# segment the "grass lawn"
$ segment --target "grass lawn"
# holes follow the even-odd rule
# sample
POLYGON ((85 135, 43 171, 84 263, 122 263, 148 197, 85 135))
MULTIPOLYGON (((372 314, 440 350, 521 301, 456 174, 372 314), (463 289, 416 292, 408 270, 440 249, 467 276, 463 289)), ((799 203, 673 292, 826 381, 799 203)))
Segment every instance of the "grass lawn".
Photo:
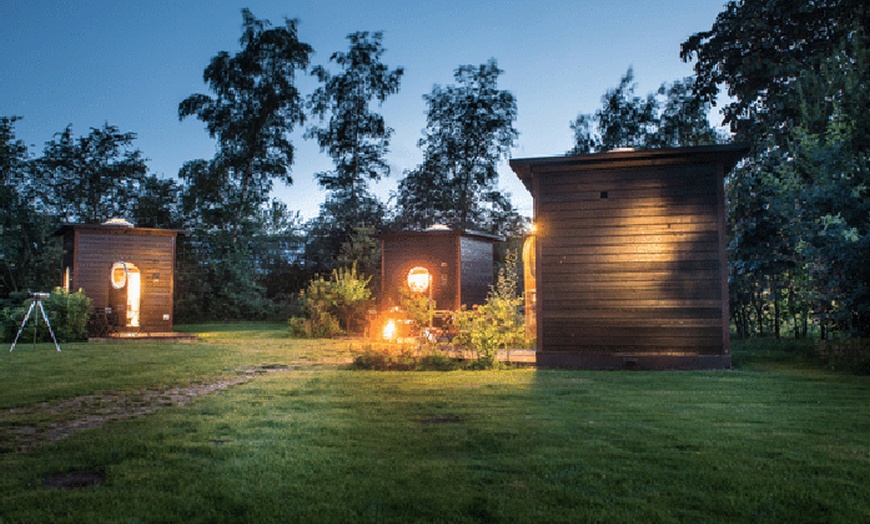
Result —
POLYGON ((49 343, 0 353, 0 522, 462 522, 870 522, 870 379, 768 361, 745 349, 734 372, 598 372, 515 369, 496 371, 412 372, 351 371, 343 365, 350 358, 349 341, 293 341, 281 324, 186 326, 203 338, 196 342, 108 342, 64 345, 58 354, 49 343), (98 418, 102 411, 110 421, 20 449, 34 435, 47 435, 64 420, 98 418), (223 382, 233 386, 181 402, 147 393, 223 382), (137 406, 163 402, 161 408, 139 413, 137 406))

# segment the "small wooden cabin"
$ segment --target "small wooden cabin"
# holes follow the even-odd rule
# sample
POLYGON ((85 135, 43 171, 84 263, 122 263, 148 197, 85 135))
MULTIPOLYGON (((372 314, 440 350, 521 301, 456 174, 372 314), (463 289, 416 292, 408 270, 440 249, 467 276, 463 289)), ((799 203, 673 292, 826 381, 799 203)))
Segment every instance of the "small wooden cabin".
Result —
POLYGON ((103 224, 66 224, 55 233, 63 238, 63 287, 71 291, 82 289, 90 299, 97 315, 107 315, 110 330, 125 332, 167 333, 173 330, 173 297, 177 230, 137 228, 124 221, 112 220, 103 224))
POLYGON ((410 231, 380 235, 382 251, 381 278, 381 304, 385 306, 398 305, 400 288, 408 287, 417 292, 426 292, 434 301, 438 310, 457 310, 464 306, 469 307, 484 304, 493 281, 493 244, 501 238, 481 233, 456 231, 444 228, 431 228, 424 231, 410 231))
POLYGON ((533 196, 536 233, 537 362, 542 366, 602 369, 713 369, 730 367, 727 267, 725 233, 724 176, 747 151, 744 146, 728 145, 639 151, 624 151, 568 157, 514 159, 509 164, 533 196))

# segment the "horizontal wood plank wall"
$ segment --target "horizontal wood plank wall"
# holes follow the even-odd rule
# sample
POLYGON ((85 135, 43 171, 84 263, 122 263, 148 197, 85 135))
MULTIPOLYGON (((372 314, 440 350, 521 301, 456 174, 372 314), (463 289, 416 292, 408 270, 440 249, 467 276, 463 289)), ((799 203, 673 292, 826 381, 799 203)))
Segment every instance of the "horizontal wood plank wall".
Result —
POLYGON ((541 229, 538 248, 539 264, 538 280, 540 349, 547 352, 572 352, 592 355, 613 354, 660 354, 716 355, 723 354, 723 300, 720 216, 718 185, 721 181, 716 165, 664 165, 627 168, 553 171, 537 178, 536 219, 541 229))
POLYGON ((429 271, 432 278, 432 296, 438 309, 453 309, 457 303, 456 248, 455 235, 433 234, 429 235, 417 233, 405 236, 392 235, 382 240, 382 308, 399 304, 399 289, 407 286, 407 274, 415 266, 423 266, 429 271))
POLYGON ((490 288, 493 282, 493 243, 470 237, 461 237, 460 241, 461 261, 461 290, 460 305, 464 305, 470 308, 474 305, 484 304, 489 293, 490 288))
POLYGON ((74 264, 72 288, 77 289, 82 288, 87 296, 91 299, 95 308, 104 308, 110 305, 110 273, 113 263, 122 261, 136 266, 140 272, 142 287, 140 307, 140 330, 153 332, 172 331, 173 297, 176 237, 169 235, 137 235, 130 229, 113 232, 91 229, 75 230, 74 264), (164 320, 164 315, 169 315, 169 320, 164 320))

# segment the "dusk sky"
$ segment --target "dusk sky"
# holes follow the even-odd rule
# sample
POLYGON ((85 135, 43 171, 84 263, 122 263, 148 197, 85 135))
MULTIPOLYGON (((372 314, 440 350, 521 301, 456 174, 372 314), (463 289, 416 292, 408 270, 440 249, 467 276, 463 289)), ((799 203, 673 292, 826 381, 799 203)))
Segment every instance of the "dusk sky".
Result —
MULTIPOLYGON (((380 109, 388 124, 396 130, 388 157, 393 174, 373 189, 384 200, 406 170, 412 169, 423 159, 417 145, 425 125, 424 95, 436 84, 453 84, 453 71, 462 64, 481 64, 494 57, 503 71, 498 87, 511 91, 517 99, 519 140, 511 155, 516 158, 561 155, 572 147, 570 123, 578 113, 594 113, 605 90, 616 85, 629 66, 633 66, 639 94, 644 95, 669 82, 690 75, 693 67, 679 59, 679 46, 690 34, 710 29, 726 0, 536 0, 441 0, 434 2, 383 0, 354 1, 306 0, 299 1, 151 0, 135 2, 119 0, 1 0, 0 5, 0 115, 24 117, 16 123, 17 136, 26 142, 32 155, 40 155, 45 143, 71 123, 76 137, 108 122, 138 136, 134 145, 145 154, 150 172, 173 178, 186 160, 213 157, 215 146, 201 122, 193 118, 178 122, 178 103, 192 93, 210 93, 202 80, 203 70, 219 51, 237 52, 241 33, 241 8, 249 7, 255 16, 280 26, 285 18, 299 18, 300 39, 315 48, 311 63, 327 65, 330 54, 347 49, 347 34, 358 31, 384 31, 385 64, 406 68, 399 93, 390 97, 380 109)), ((330 159, 297 128, 293 141, 297 148, 292 187, 277 183, 275 195, 308 218, 316 215, 324 196, 314 181, 314 172, 332 169, 330 159)), ((500 184, 523 214, 531 217, 531 198, 504 161, 500 166, 500 184)), ((306 95, 317 86, 313 78, 303 74, 297 83, 306 95)), ((710 120, 716 125, 722 120, 717 111, 710 120)))

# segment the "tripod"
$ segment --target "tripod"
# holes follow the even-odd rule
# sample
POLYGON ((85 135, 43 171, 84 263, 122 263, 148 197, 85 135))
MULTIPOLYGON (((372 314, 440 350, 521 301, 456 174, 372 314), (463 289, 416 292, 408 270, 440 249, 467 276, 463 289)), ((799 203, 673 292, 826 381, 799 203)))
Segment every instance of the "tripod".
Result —
MULTIPOLYGON (((51 326, 47 315, 42 304, 42 298, 46 298, 50 295, 47 293, 33 293, 32 295, 33 299, 19 329, 11 347, 9 352, 13 351, 26 324, 37 305, 47 326, 58 352, 62 351, 61 350, 51 326)), ((34 342, 35 344, 38 324, 38 315, 36 318, 37 325, 34 329, 34 342)))

